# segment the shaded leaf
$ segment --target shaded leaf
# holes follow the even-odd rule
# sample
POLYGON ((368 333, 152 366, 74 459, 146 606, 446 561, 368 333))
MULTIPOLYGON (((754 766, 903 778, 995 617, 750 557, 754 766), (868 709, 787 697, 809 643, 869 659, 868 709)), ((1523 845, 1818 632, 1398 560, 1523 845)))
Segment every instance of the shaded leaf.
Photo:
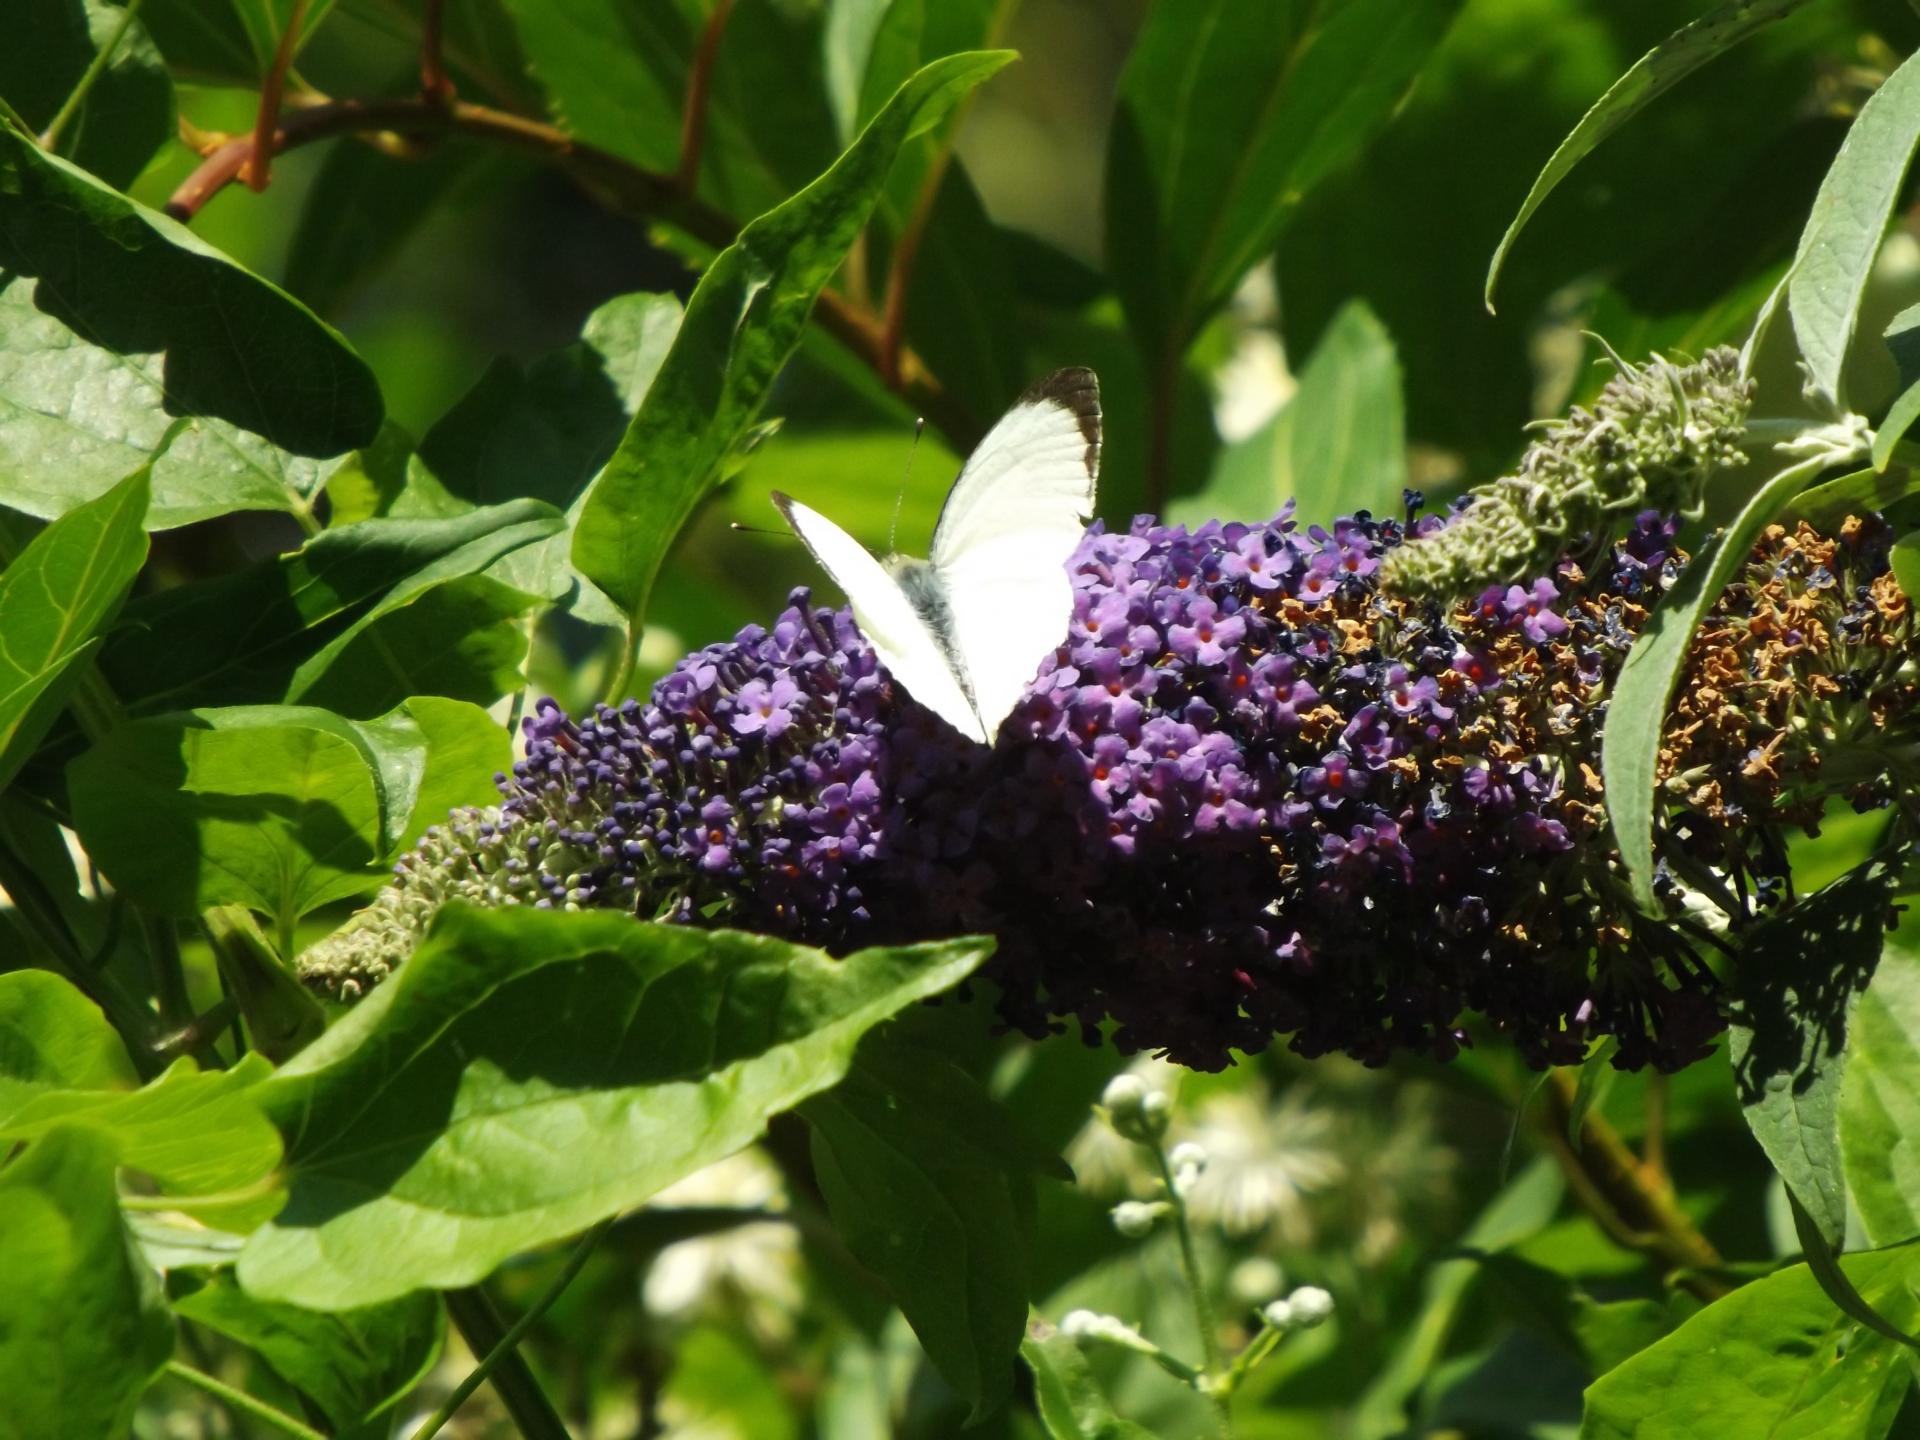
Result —
POLYGON ((1729 525, 1705 544, 1655 609, 1624 663, 1610 699, 1602 739, 1602 767, 1611 822, 1638 905, 1655 914, 1653 836, 1656 764, 1667 710, 1681 675, 1697 625, 1740 565, 1745 563, 1759 534, 1781 508, 1825 467, 1823 458, 1787 466, 1755 491, 1729 525))
POLYGON ((1808 372, 1808 390, 1839 410, 1847 408, 1843 371, 1869 273, 1920 135, 1920 62, 1909 61, 1892 72, 1861 108, 1821 187, 1801 237, 1788 290, 1788 305, 1795 337, 1808 372))
POLYGON ((857 1259, 880 1276, 937 1368, 978 1418, 998 1406, 1009 1392, 1027 1311, 1033 1172, 1058 1159, 1018 1142, 1018 1126, 965 1072, 951 1062, 879 1038, 863 1047, 850 1075, 830 1093, 807 1102, 801 1110, 811 1129, 813 1165, 837 1231, 857 1259))
POLYGON ((1920 958, 1910 929, 1888 935, 1873 985, 1858 1000, 1852 1018, 1839 1126, 1846 1181, 1868 1239, 1881 1246, 1920 1237, 1920 958))
POLYGON ((122 1040, 97 1007, 66 980, 45 971, 22 970, 0 975, 0 1125, 42 1093, 64 1089, 132 1090, 136 1080, 122 1040))
POLYGON ((768 388, 797 343, 816 297, 840 265, 874 204, 899 145, 1011 58, 1004 51, 948 57, 916 73, 826 174, 786 203, 756 219, 712 262, 690 300, 672 348, 614 455, 591 488, 575 529, 573 564, 636 622, 642 615, 665 552, 725 460, 753 423, 768 388))
POLYGON ((175 1332, 152 1273, 135 1251, 121 1219, 116 1197, 113 1152, 100 1136, 64 1129, 38 1142, 0 1171, 0 1314, 0 1384, 8 1398, 0 1410, 0 1436, 8 1440, 37 1440, 56 1435, 110 1436, 127 1432, 138 1396, 172 1353, 175 1332))
MULTIPOLYGON (((291 0, 150 0, 142 14, 171 66, 201 81, 252 86, 268 68, 292 10, 291 0)), ((333 8, 334 0, 309 0, 296 53, 333 8)))
MULTIPOLYGON (((1805 1265, 1795 1265, 1747 1286, 1703 1309, 1672 1334, 1636 1354, 1588 1388, 1581 1440, 1649 1440, 1705 1434, 1844 1437, 1883 1434, 1870 1425, 1892 1387, 1904 1390, 1912 1376, 1899 1345, 1860 1328, 1835 1308, 1805 1265)), ((1912 1325, 1918 1309, 1909 1283, 1920 1251, 1909 1247, 1850 1256, 1839 1262, 1853 1286, 1902 1325, 1912 1325)))
POLYGON ((254 1350, 281 1379, 305 1395, 339 1430, 354 1427, 389 1409, 413 1389, 436 1361, 443 1341, 444 1313, 437 1296, 423 1292, 381 1305, 325 1314, 255 1299, 223 1276, 174 1301, 175 1313, 254 1350))
POLYGON ((134 203, 0 124, 0 327, 9 343, 0 354, 0 501, 39 516, 58 515, 109 487, 149 459, 175 417, 196 417, 154 466, 150 528, 164 528, 238 509, 304 509, 326 473, 306 457, 332 457, 374 438, 383 406, 373 375, 342 338, 281 290, 246 271, 173 221, 134 203))
POLYGON ((1574 167, 1604 140, 1669 89, 1758 30, 1785 18, 1807 0, 1731 0, 1687 24, 1640 58, 1592 106, 1543 167, 1496 248, 1486 276, 1485 299, 1491 311, 1496 283, 1507 253, 1531 216, 1574 167))
POLYGON ((1737 1008, 1728 1039, 1745 1120, 1774 1167, 1831 1249, 1843 1249, 1846 1229, 1846 1197, 1840 1151, 1839 1106, 1847 1055, 1848 1015, 1858 994, 1866 989, 1880 960, 1893 893, 1892 876, 1883 864, 1871 862, 1765 923, 1748 942, 1735 982, 1737 1008))
POLYGON ((621 914, 474 910, 450 906, 405 966, 263 1088, 267 1105, 287 1133, 289 1205, 252 1237, 239 1263, 242 1282, 254 1295, 324 1309, 354 1308, 422 1287, 472 1283, 507 1258, 637 1204, 669 1183, 744 1146, 761 1133, 768 1117, 839 1081, 863 1032, 900 1008, 955 984, 985 957, 985 941, 865 951, 838 960, 762 937, 643 923, 621 914))
POLYGON ((1275 6, 1270 0, 1190 0, 1153 6, 1127 60, 1107 158, 1106 231, 1109 268, 1135 334, 1150 355, 1177 357, 1250 267, 1270 253, 1293 208, 1321 179, 1348 161, 1386 120, 1459 9, 1457 0, 1372 0, 1275 6))
POLYGON ((327 667, 315 660, 330 645, 338 653, 350 628, 369 624, 376 611, 390 614, 445 580, 480 572, 516 550, 559 532, 564 522, 552 508, 538 501, 521 500, 444 518, 374 519, 323 532, 297 550, 218 577, 159 591, 131 602, 99 662, 108 681, 136 715, 183 707, 284 701, 302 675, 310 685, 327 667))
POLYGON ((0 47, 0 94, 37 133, 43 133, 66 102, 99 52, 111 42, 113 53, 60 135, 56 152, 116 187, 127 187, 162 145, 173 138, 176 128, 173 90, 159 53, 138 18, 130 20, 125 5, 98 0, 19 0, 7 13, 7 45, 0 47))
POLYGON ((96 500, 85 503, 39 532, 0 575, 0 788, 6 785, 31 755, 75 685, 83 678, 99 631, 116 609, 144 563, 148 546, 143 524, 149 497, 148 475, 144 467, 96 500))

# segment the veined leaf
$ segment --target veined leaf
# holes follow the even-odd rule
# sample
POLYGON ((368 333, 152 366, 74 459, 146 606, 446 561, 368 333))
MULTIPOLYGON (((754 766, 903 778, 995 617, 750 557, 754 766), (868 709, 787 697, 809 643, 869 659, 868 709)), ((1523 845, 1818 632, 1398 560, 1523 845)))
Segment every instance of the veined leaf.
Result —
POLYGON ((1073 1339, 1057 1334, 1030 1337, 1022 1344, 1021 1353, 1033 1374, 1036 1406, 1050 1440, 1152 1440, 1153 1433, 1142 1426, 1120 1418, 1101 1389, 1081 1349, 1073 1339))
POLYGON ((1859 1000, 1854 1011, 1839 1118, 1839 1137, 1846 1182, 1868 1239, 1883 1246, 1920 1237, 1920 955, 1911 929, 1888 935, 1873 986, 1859 1000))
POLYGON ((42 1093, 66 1089, 131 1090, 137 1082, 122 1040, 97 1007, 69 982, 46 971, 22 970, 0 975, 0 1124, 42 1093))
POLYGON ((1847 409, 1843 372, 1867 279, 1920 136, 1920 57, 1909 57, 1863 105, 1822 184, 1798 246, 1787 300, 1799 349, 1808 369, 1808 390, 1839 411, 1847 409))
POLYGON ((621 913, 470 909, 446 909, 405 966, 263 1088, 264 1101, 287 1135, 289 1205, 252 1237, 240 1261, 240 1280, 253 1295, 321 1309, 351 1309, 425 1286, 448 1287, 479 1280, 508 1256, 560 1238, 642 1201, 671 1182, 752 1142, 771 1116, 833 1085, 844 1075, 861 1034, 901 1008, 957 983, 986 956, 984 940, 857 952, 840 960, 764 937, 639 922, 621 913))
POLYGON ((899 146, 1012 57, 1004 51, 949 56, 924 68, 908 81, 826 174, 784 204, 753 221, 709 266, 690 300, 673 344, 614 455, 591 488, 575 529, 572 562, 638 625, 664 555, 727 456, 752 425, 771 383, 798 342, 815 299, 842 261, 873 207, 899 146))
POLYGON ((1805 4, 1807 0, 1732 0, 1690 22, 1644 55, 1596 101, 1543 167, 1495 250, 1485 281, 1485 301, 1491 312, 1496 281, 1508 252, 1535 211, 1586 155, 1663 93, 1758 30, 1780 20, 1805 4))
POLYGON ((144 467, 97 499, 81 505, 42 530, 0 574, 0 788, 5 786, 27 760, 85 671, 101 628, 113 614, 145 561, 148 543, 143 525, 149 498, 149 474, 144 467))
POLYGON ((150 528, 161 529, 239 509, 304 509, 326 474, 316 462, 372 440, 383 405, 373 375, 341 337, 284 292, 237 265, 173 221, 124 197, 0 123, 0 329, 9 340, 0 354, 0 501, 39 516, 53 517, 98 494, 148 460, 177 416, 193 418, 154 465, 150 528))
POLYGON ((0 48, 0 94, 37 134, 46 130, 104 47, 112 44, 112 54, 60 134, 57 152, 114 186, 128 186, 176 129, 173 88, 160 55, 142 24, 124 5, 98 0, 32 0, 9 9, 7 44, 0 48))

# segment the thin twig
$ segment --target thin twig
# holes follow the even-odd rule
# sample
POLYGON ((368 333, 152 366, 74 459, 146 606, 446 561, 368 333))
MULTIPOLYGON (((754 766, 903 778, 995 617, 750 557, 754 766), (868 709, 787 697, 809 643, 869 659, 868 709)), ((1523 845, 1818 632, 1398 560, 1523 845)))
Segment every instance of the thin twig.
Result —
MULTIPOLYGON (((388 131, 426 137, 452 132, 536 153, 562 166, 613 208, 636 218, 663 218, 705 244, 722 249, 739 233, 733 222, 694 197, 679 194, 676 178, 655 174, 541 122, 466 101, 435 104, 411 97, 373 101, 335 100, 283 115, 272 141, 277 153, 340 135, 388 131)), ((914 351, 902 348, 893 389, 919 414, 927 417, 960 449, 970 449, 982 435, 977 421, 944 390, 914 351)), ((218 193, 237 179, 251 151, 252 140, 242 136, 217 145, 175 191, 165 207, 171 218, 188 223, 218 193)), ((883 338, 881 321, 834 290, 824 290, 814 311, 821 328, 879 375, 882 371, 883 338)))
POLYGON ((120 44, 135 21, 145 0, 127 0, 117 24, 39 137, 40 147, 53 152, 67 126, 79 112, 92 88, 108 67, 120 44))
POLYGON ((422 98, 432 104, 443 104, 454 96, 455 88, 447 72, 444 56, 444 14, 445 0, 424 0, 421 22, 420 78, 422 98))
POLYGON ((568 1430, 517 1347, 519 1340, 573 1278, 611 1222, 603 1221, 585 1235, 559 1277, 511 1329, 504 1326, 487 1293, 478 1286, 445 1292, 444 1298, 448 1313, 474 1353, 484 1358, 412 1440, 429 1440, 482 1381, 490 1381, 525 1440, 570 1440, 568 1430))
POLYGON ((260 101, 244 173, 248 186, 257 193, 264 190, 269 182, 271 161, 276 149, 274 142, 286 79, 309 0, 294 0, 288 21, 279 39, 272 65, 263 80, 260 101))
POLYGON ((704 145, 711 80, 721 38, 733 9, 733 0, 717 0, 702 31, 692 62, 683 101, 681 140, 675 183, 680 193, 689 197, 696 192, 704 145))

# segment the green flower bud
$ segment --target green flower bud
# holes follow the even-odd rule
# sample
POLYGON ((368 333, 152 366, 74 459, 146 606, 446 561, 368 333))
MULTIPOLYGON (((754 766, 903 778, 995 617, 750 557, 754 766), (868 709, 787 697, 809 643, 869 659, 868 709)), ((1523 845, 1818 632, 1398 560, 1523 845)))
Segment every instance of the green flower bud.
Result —
POLYGON ((1658 355, 1641 367, 1612 356, 1618 371, 1589 410, 1577 406, 1567 418, 1543 424, 1544 435, 1526 450, 1515 474, 1476 487, 1469 503, 1447 526, 1391 552, 1380 571, 1381 588, 1393 593, 1446 600, 1546 572, 1563 551, 1589 534, 1611 539, 1625 519, 1646 508, 1693 517, 1700 513, 1706 482, 1718 471, 1744 463, 1741 442, 1753 385, 1740 374, 1738 353, 1720 346, 1692 365, 1678 366, 1658 355))
POLYGON ((1102 1095, 1101 1106, 1111 1127, 1123 1137, 1141 1144, 1155 1144, 1165 1134, 1171 1115, 1171 1104, 1165 1094, 1151 1089, 1136 1075, 1122 1074, 1109 1083, 1102 1095))

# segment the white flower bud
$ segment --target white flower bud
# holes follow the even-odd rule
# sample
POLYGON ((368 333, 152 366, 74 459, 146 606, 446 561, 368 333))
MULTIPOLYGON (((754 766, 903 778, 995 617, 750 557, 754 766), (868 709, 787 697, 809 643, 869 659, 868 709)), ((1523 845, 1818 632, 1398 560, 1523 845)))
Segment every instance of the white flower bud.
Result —
POLYGON ((1287 1298, 1273 1300, 1261 1309, 1261 1316, 1267 1324, 1278 1330, 1289 1329, 1293 1321, 1292 1309, 1287 1298))
POLYGON ((1171 1104, 1165 1094, 1151 1089, 1136 1075, 1124 1073, 1110 1082, 1103 1093, 1101 1103, 1111 1127, 1121 1136, 1142 1144, 1153 1144, 1165 1133, 1171 1112, 1171 1104))
POLYGON ((1172 1186, 1174 1194, 1183 1199, 1190 1195, 1198 1183, 1207 1161, 1206 1151, 1199 1145, 1192 1142, 1184 1142, 1174 1148, 1169 1157, 1169 1162, 1173 1173, 1172 1186))
POLYGON ((1115 1205, 1110 1213, 1115 1228, 1122 1236, 1135 1239, 1142 1238, 1150 1233, 1165 1207, 1163 1203, 1135 1201, 1129 1200, 1115 1205))
POLYGON ((1228 1277, 1228 1289, 1236 1299, 1246 1304, 1255 1305, 1277 1294, 1284 1284, 1284 1274, 1278 1263, 1266 1256, 1251 1256, 1235 1265, 1228 1277))
POLYGON ((1311 1328, 1322 1323, 1332 1315, 1334 1308, 1333 1297, 1323 1288, 1312 1286, 1302 1286, 1291 1292, 1286 1302, 1289 1307, 1291 1322, 1296 1328, 1311 1328))
POLYGON ((1079 1308, 1064 1317, 1060 1326, 1061 1333, 1078 1341, 1098 1341, 1146 1353, 1153 1353, 1157 1349, 1140 1332, 1117 1317, 1079 1308))

